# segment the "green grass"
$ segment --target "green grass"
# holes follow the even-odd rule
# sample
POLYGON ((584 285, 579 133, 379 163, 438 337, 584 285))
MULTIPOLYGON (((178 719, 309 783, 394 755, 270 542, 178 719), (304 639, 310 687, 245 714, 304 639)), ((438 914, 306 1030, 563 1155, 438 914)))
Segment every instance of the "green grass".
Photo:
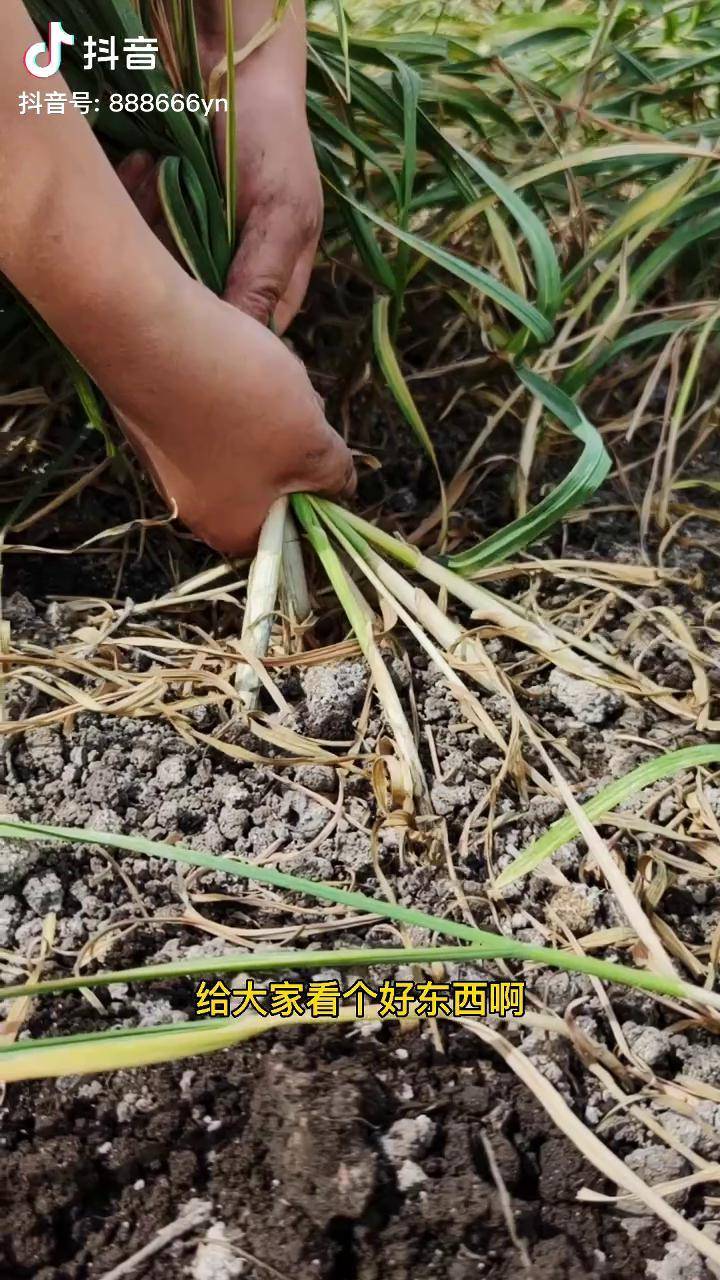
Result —
MULTIPOLYGON (((429 945, 387 950, 387 960, 395 965, 407 960, 428 965, 439 960, 507 959, 588 974, 597 978, 720 1011, 720 996, 683 980, 556 949, 533 946, 428 913, 236 859, 136 837, 5 820, 0 823, 0 838, 93 845, 202 868, 342 905, 357 911, 465 941, 468 947, 449 950, 429 945)), ((287 1024, 287 1020, 268 1019, 246 1026, 233 1019, 195 1023, 184 1028, 178 1044, 166 1039, 170 1028, 162 1027, 116 1032, 104 1031, 69 1037, 53 1037, 0 1044, 0 1082, 48 1075, 81 1074, 166 1060, 231 1046, 252 1035, 287 1024)), ((295 961, 302 967, 319 960, 316 952, 300 954, 281 952, 259 956, 248 964, 231 958, 227 969, 242 972, 285 970, 295 961)), ((332 952, 332 963, 356 966, 384 963, 383 949, 356 949, 332 952)), ((60 991, 82 985, 75 979, 66 984, 50 981, 0 989, 0 999, 60 991)), ((101 975, 98 981, 83 981, 82 986, 105 985, 111 981, 150 980, 163 976, 156 966, 101 975)), ((197 972, 197 965, 178 963, 166 971, 174 976, 197 972)))

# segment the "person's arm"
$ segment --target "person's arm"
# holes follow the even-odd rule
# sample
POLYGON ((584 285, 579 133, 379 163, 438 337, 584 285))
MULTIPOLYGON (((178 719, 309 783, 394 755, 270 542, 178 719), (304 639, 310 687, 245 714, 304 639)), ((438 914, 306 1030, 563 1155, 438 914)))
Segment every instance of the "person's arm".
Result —
MULTIPOLYGON (((281 493, 301 488, 339 490, 353 482, 349 452, 327 423, 302 365, 268 331, 191 279, 154 236, 116 176, 86 121, 69 107, 64 115, 19 115, 18 94, 39 87, 24 69, 23 54, 38 37, 21 0, 4 0, 0 26, 0 269, 80 361, 116 408, 130 438, 151 468, 159 486, 187 523, 214 547, 232 554, 250 549, 268 505, 281 493)), ((67 90, 61 76, 41 81, 42 91, 67 90)))
MULTIPOLYGON (((322 227, 323 207, 322 190, 306 116, 306 29, 304 0, 290 0, 278 29, 234 70, 237 123, 238 214, 241 230, 240 247, 230 272, 225 295, 227 300, 266 324, 271 317, 281 333, 298 311, 306 291, 322 227)), ((226 55, 224 0, 195 0, 202 68, 206 79, 226 55)), ((247 46, 273 15, 275 0, 233 0, 236 51, 247 46)), ((214 119, 219 158, 223 164, 226 117, 220 112, 214 119)))

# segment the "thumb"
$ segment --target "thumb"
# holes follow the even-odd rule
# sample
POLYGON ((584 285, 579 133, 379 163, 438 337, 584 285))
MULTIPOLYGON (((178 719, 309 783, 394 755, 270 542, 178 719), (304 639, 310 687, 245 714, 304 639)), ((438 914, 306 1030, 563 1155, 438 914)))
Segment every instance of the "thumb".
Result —
POLYGON ((226 301, 265 325, 272 320, 278 303, 287 290, 301 247, 297 230, 289 210, 280 208, 273 210, 268 206, 254 206, 244 227, 240 246, 229 271, 224 296, 226 301))

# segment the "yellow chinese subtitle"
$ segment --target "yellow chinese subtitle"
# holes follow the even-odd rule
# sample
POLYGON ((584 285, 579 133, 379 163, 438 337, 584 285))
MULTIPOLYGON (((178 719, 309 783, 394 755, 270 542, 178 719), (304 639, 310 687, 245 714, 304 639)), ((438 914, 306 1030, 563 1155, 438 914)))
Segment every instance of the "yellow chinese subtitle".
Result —
POLYGON ((318 1018, 339 1018, 341 1009, 353 1007, 357 1016, 362 1017, 370 1007, 374 1007, 379 1017, 397 1019, 412 1018, 512 1016, 519 1017, 525 1013, 525 983, 521 981, 464 980, 443 982, 428 980, 416 982, 401 980, 383 982, 375 987, 359 978, 343 990, 338 981, 318 979, 305 982, 277 981, 260 984, 250 978, 241 985, 230 987, 220 980, 210 983, 201 980, 195 991, 195 1013, 202 1017, 218 1018, 239 1017, 249 1012, 265 1017, 289 1018, 306 1014, 318 1018))

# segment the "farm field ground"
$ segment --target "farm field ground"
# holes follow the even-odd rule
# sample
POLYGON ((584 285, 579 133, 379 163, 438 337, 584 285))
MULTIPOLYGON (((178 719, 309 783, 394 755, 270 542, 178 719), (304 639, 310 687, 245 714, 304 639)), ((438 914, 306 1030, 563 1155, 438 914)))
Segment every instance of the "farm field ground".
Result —
MULTIPOLYGON (((678 17, 615 4, 590 24, 590 6, 468 5, 399 5, 393 17, 350 3, 351 34, 418 66, 436 124, 510 179, 583 145, 595 149, 594 163, 537 178, 534 199, 568 278, 587 259, 564 293, 555 347, 522 358, 573 395, 610 455, 609 475, 533 540, 475 570, 475 582, 603 669, 604 680, 587 679, 496 616, 452 612, 481 642, 500 684, 476 694, 498 746, 388 603, 376 610, 382 654, 417 744, 429 803, 413 816, 373 766, 392 734, 361 649, 319 564, 305 548, 315 621, 303 630, 277 611, 260 705, 249 719, 234 693, 248 563, 213 577, 218 558, 171 522, 130 456, 108 459, 98 432, 74 442, 67 387, 42 360, 8 372, 0 407, 6 415, 0 491, 8 511, 35 484, 38 496, 6 526, 2 560, 3 680, 0 814, 16 821, 159 840, 333 885, 528 943, 660 972, 666 960, 685 981, 713 992, 720 955, 720 641, 718 571, 718 268, 715 63, 720 37, 716 5, 678 6, 678 17), (639 766, 673 751, 717 744, 717 761, 668 771, 595 820, 601 851, 577 835, 512 884, 494 883, 568 808, 544 753, 548 751, 582 804, 639 766), (473 135, 466 112, 445 120, 429 90, 452 89, 447 65, 423 60, 424 39, 464 42, 487 59, 461 91, 496 104, 473 135), (529 135, 504 143, 502 115, 523 106, 529 135), (658 266, 645 293, 637 283, 651 254, 658 266), (533 729, 518 748, 516 704, 533 729), (552 15, 571 29, 548 45, 552 15), (562 328, 585 287, 576 328, 562 328), (37 479, 60 458, 42 491, 37 479), (622 341, 648 325, 644 342, 622 341)), ((335 968, 327 956, 316 969, 282 968, 276 978, 364 981, 514 977, 526 981, 525 1017, 282 1026, 216 1054, 114 1071, 7 1082, 0 1108, 0 1275, 19 1280, 296 1278, 300 1280, 502 1280, 524 1274, 536 1280, 708 1280, 720 1274, 720 1049, 717 1008, 515 958, 335 968), (664 1198, 674 1220, 615 1181, 613 1157, 664 1198)), ((438 556, 472 547, 563 486, 579 446, 527 390, 514 402, 513 340, 500 304, 425 270, 408 279, 393 339, 413 402, 435 445, 429 458, 379 371, 369 323, 378 284, 331 202, 323 256, 291 340, 361 460, 356 511, 438 556), (442 541, 436 472, 444 478, 450 514, 442 541)), ((0 849, 0 973, 5 984, 255 953, 413 946, 452 942, 421 928, 209 869, 95 845, 20 839, 4 826, 0 849)), ((165 976, 5 1001, 5 1035, 15 1041, 192 1022, 198 977, 165 976)), ((464 223, 455 197, 440 205, 437 170, 421 145, 412 227, 535 297, 538 271, 526 238, 481 215, 464 223)), ((357 108, 367 135, 385 155, 390 136, 357 108)), ((369 159, 366 198, 381 204, 369 159)), ((317 5, 317 24, 333 23, 333 6, 317 5)), ((389 232, 375 241, 397 268, 389 232)))

